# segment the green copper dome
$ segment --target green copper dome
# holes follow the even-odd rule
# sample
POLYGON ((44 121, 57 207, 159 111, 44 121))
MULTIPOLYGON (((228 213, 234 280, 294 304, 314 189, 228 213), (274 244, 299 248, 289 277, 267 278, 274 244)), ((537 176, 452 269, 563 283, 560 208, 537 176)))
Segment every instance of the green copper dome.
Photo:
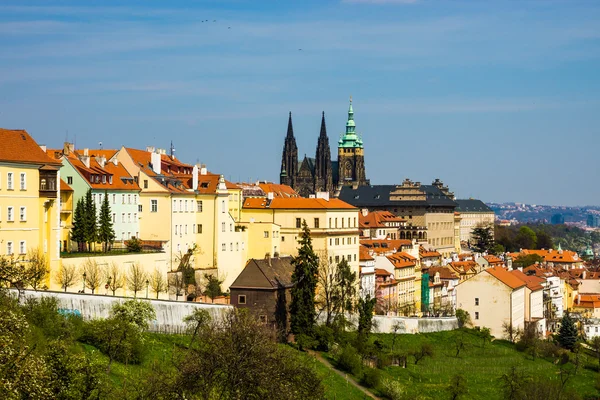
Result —
POLYGON ((363 148, 363 144, 362 139, 357 136, 355 129, 354 114, 352 104, 352 98, 350 98, 350 103, 348 113, 348 119, 346 125, 346 131, 344 135, 340 139, 338 143, 338 147, 343 148, 363 148))

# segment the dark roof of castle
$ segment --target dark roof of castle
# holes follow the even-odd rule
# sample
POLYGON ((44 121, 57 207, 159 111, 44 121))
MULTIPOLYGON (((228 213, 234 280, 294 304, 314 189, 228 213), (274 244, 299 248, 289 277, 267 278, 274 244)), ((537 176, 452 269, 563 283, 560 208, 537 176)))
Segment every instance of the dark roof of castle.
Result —
POLYGON ((280 288, 289 288, 293 286, 292 279, 294 268, 291 257, 275 257, 277 258, 254 259, 250 259, 240 274, 235 280, 230 287, 239 289, 244 288, 277 289, 280 288))
POLYGON ((315 174, 315 169, 316 159, 314 158, 307 157, 305 156, 303 160, 298 166, 298 171, 300 171, 304 163, 304 160, 306 160, 308 167, 313 175, 315 174))
POLYGON ((485 203, 480 200, 474 199, 458 199, 454 201, 456 201, 457 205, 456 211, 463 212, 484 212, 488 213, 493 212, 485 203))
POLYGON ((421 185, 420 190, 426 194, 426 200, 405 201, 399 200, 390 200, 390 193, 396 190, 397 185, 374 185, 370 186, 360 186, 355 189, 351 187, 343 187, 338 198, 356 207, 374 207, 379 206, 383 207, 392 206, 437 206, 456 207, 456 202, 446 195, 436 185, 421 185))

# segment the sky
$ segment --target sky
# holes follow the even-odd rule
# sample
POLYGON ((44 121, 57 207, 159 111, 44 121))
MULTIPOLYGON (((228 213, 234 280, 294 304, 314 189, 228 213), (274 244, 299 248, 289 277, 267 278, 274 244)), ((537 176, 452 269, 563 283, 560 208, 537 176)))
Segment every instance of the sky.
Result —
POLYGON ((475 197, 490 202, 518 202, 554 205, 600 205, 600 171, 597 160, 600 150, 600 2, 569 0, 490 1, 416 0, 259 1, 226 0, 194 2, 176 1, 2 1, 0 5, 0 128, 26 129, 39 143, 58 149, 66 139, 80 148, 112 148, 153 146, 168 149, 172 140, 176 156, 185 162, 206 164, 208 169, 233 181, 278 180, 288 114, 291 110, 300 157, 315 155, 322 110, 325 114, 332 151, 345 127, 349 99, 352 95, 357 131, 363 135, 367 176, 373 184, 397 184, 407 178, 427 184, 440 177, 459 198, 475 197))

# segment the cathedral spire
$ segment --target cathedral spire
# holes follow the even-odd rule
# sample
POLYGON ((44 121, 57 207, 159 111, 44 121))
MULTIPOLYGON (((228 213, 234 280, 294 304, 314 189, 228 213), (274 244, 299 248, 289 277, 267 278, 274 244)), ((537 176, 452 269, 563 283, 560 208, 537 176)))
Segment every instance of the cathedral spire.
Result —
POLYGON ((292 138, 294 137, 292 121, 292 114, 290 110, 289 115, 288 125, 287 132, 287 138, 292 138))
POLYGON ((326 127, 325 123, 324 110, 322 113, 322 118, 320 132, 320 138, 328 137, 327 136, 326 127))
POLYGON ((346 124, 346 128, 345 133, 340 139, 338 143, 338 147, 351 148, 357 147, 362 148, 363 146, 362 139, 357 136, 355 128, 354 114, 353 109, 352 102, 352 98, 350 95, 350 102, 348 112, 348 118, 346 124))

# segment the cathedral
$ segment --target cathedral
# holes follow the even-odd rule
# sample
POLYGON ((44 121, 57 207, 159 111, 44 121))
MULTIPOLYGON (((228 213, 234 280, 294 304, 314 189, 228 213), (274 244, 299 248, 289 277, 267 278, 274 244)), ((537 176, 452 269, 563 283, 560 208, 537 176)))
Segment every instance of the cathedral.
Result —
POLYGON ((307 197, 318 192, 328 192, 332 195, 344 185, 356 187, 369 185, 369 181, 366 179, 363 140, 356 134, 352 102, 351 98, 347 119, 345 134, 341 135, 338 144, 337 161, 332 161, 330 148, 326 128, 324 112, 323 111, 320 132, 317 145, 315 158, 305 157, 299 165, 298 150, 293 130, 291 111, 289 116, 287 132, 283 149, 280 178, 280 183, 290 186, 303 197, 307 197))

